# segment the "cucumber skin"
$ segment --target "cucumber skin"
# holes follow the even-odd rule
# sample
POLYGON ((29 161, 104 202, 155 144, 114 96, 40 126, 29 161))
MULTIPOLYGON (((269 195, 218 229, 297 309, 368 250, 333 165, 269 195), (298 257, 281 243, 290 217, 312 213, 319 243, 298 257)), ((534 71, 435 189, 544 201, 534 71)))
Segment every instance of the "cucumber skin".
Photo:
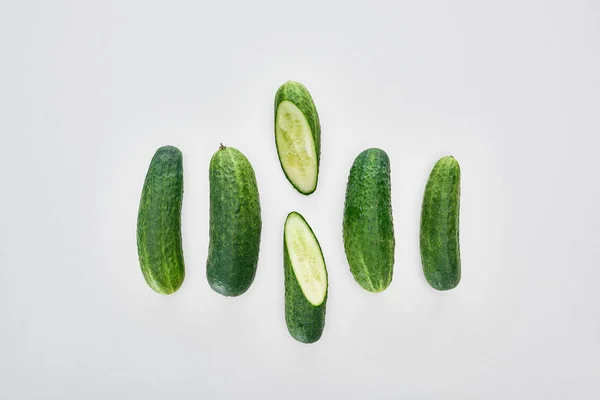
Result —
MULTIPOLYGON (((324 299, 319 306, 312 305, 305 297, 295 275, 286 245, 285 234, 285 227, 284 230, 284 271, 285 293, 285 317, 288 330, 291 336, 298 341, 307 344, 313 343, 319 340, 322 335, 325 323, 326 305, 328 294, 327 292, 324 299)), ((322 255, 321 247, 311 227, 307 224, 316 240, 322 255)), ((325 268, 327 283, 328 285, 328 278, 327 269, 325 268)), ((301 217, 306 222, 302 215, 295 213, 301 217)))
POLYGON ((185 275, 181 230, 181 212, 183 196, 183 159, 180 150, 172 146, 165 146, 158 149, 152 159, 144 183, 139 208, 137 224, 137 243, 139 260, 142 272, 147 283, 152 289, 161 294, 169 294, 177 291, 183 282, 185 275))
POLYGON ((246 292, 253 282, 256 273, 259 253, 262 224, 260 202, 255 173, 248 159, 239 150, 229 147, 223 147, 214 154, 211 160, 209 169, 210 195, 209 247, 206 270, 208 283, 214 291, 225 296, 238 296, 246 292))
POLYGON ((358 284, 368 291, 376 293, 383 291, 390 285, 393 275, 395 242, 391 200, 391 176, 390 161, 386 152, 380 149, 372 148, 364 151, 357 156, 350 170, 346 192, 343 222, 343 235, 345 251, 350 268, 354 278, 358 284))
POLYGON ((420 242, 420 248, 423 271, 426 279, 431 286, 438 290, 448 290, 457 286, 461 278, 461 268, 459 234, 460 191, 460 165, 451 155, 440 159, 433 168, 426 185, 423 201, 421 217, 420 242))
MULTIPOLYGON (((277 149, 279 161, 282 169, 286 177, 292 186, 300 193, 306 195, 312 194, 316 189, 318 185, 318 179, 320 162, 321 142, 321 130, 319 117, 313 100, 309 92, 303 84, 292 81, 288 81, 280 86, 276 93, 274 105, 274 122, 276 125, 278 105, 283 101, 287 100, 295 104, 305 116, 311 130, 317 159, 317 177, 314 189, 308 192, 302 192, 291 180, 286 174, 279 156, 279 150, 277 149)), ((274 129, 275 135, 275 143, 277 148, 276 132, 274 129)))

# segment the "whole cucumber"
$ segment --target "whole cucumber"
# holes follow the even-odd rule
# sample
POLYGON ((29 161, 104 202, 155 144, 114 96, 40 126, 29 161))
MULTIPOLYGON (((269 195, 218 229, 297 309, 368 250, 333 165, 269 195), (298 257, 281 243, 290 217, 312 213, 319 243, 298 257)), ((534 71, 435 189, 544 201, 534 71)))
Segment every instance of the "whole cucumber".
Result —
POLYGON ((226 296, 238 296, 246 292, 254 280, 257 268, 262 224, 260 202, 255 173, 248 159, 237 149, 221 145, 211 160, 209 169, 210 195, 209 247, 207 263, 207 280, 214 291, 226 296))
POLYGON ((366 290, 377 293, 386 289, 392 281, 393 272, 395 243, 391 199, 391 178, 390 161, 386 152, 380 149, 372 148, 364 151, 357 156, 350 170, 346 193, 343 221, 343 234, 345 251, 354 279, 366 290))
POLYGON ((420 242, 420 248, 423 271, 426 279, 431 286, 438 290, 448 290, 457 286, 461 278, 461 268, 459 234, 460 184, 460 165, 451 155, 440 159, 433 168, 426 185, 423 201, 421 217, 420 242))
POLYGON ((185 276, 181 231, 181 213, 183 194, 183 162, 180 150, 172 146, 165 146, 158 149, 152 159, 146 176, 139 207, 137 226, 137 243, 139 260, 142 272, 147 283, 152 289, 161 294, 169 294, 175 292, 181 285, 185 276))

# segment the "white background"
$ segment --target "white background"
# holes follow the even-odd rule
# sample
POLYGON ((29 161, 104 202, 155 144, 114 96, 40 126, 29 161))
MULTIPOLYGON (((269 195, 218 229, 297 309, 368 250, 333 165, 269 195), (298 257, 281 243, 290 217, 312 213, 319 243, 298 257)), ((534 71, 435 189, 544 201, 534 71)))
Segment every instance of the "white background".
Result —
POLYGON ((600 4, 596 1, 425 1, 379 2, 269 1, 62 1, 4 1, 0 7, 0 116, 2 189, 0 199, 0 399, 508 399, 596 399, 600 397, 600 236, 598 156, 600 125, 600 4), (263 213, 263 230, 258 274, 249 292, 238 298, 225 298, 211 291, 205 277, 208 237, 208 163, 220 142, 241 150, 256 168, 263 213), (396 251, 395 277, 387 291, 374 296, 355 284, 345 259, 340 233, 347 173, 355 156, 367 147, 383 147, 391 158, 396 251), (138 203, 147 166, 156 148, 167 143, 180 147, 184 155, 185 181, 183 233, 187 278, 177 294, 162 297, 148 288, 138 266, 135 233, 138 203), (298 344, 286 332, 283 309, 282 224, 291 209, 306 216, 322 244, 331 281, 323 339, 313 345, 298 344), (436 159, 452 153, 462 167, 461 237, 463 278, 457 289, 442 293, 429 288, 421 272, 418 243, 420 205, 427 176, 436 159), (313 94, 322 122, 322 157, 318 191, 309 197, 300 196, 287 182, 278 164, 273 135, 273 99, 278 86, 289 79, 302 81, 313 94))

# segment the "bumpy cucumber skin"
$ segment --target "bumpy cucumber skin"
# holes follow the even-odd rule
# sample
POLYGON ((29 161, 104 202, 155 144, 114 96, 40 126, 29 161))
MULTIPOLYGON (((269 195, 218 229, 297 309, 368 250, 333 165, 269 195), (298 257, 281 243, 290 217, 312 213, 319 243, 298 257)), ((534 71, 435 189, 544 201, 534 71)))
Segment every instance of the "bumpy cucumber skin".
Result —
POLYGON ((364 151, 357 156, 350 170, 346 193, 343 221, 343 234, 345 251, 350 268, 354 278, 358 284, 368 291, 376 293, 383 291, 390 285, 393 275, 395 242, 391 200, 391 178, 390 159, 384 150, 372 148, 364 151))
POLYGON ((152 159, 144 183, 139 208, 137 224, 137 243, 139 260, 142 272, 147 283, 154 291, 163 294, 170 294, 178 290, 183 282, 185 275, 181 230, 181 214, 183 194, 183 158, 180 150, 172 146, 165 146, 158 149, 152 159))
MULTIPOLYGON (((294 272, 287 248, 284 227, 284 240, 283 244, 284 250, 285 311, 286 325, 291 336, 298 341, 307 344, 313 343, 319 340, 324 330, 327 298, 327 292, 321 305, 315 306, 307 300, 298 282, 294 272)), ((321 251, 320 245, 311 227, 307 224, 317 242, 321 251)), ((300 214, 293 212, 288 215, 296 214, 306 221, 300 214)), ((328 283, 327 271, 325 267, 326 278, 328 283)))
POLYGON ((433 168, 426 185, 423 201, 421 217, 420 242, 420 248, 423 271, 426 279, 431 286, 438 290, 447 290, 455 288, 459 284, 461 277, 461 268, 459 234, 460 186, 460 165, 451 155, 440 159, 433 168))
POLYGON ((210 194, 209 248, 207 262, 207 280, 213 290, 225 296, 238 296, 246 292, 253 282, 257 270, 262 224, 259 194, 254 170, 246 157, 237 149, 229 147, 222 147, 212 157, 209 170, 210 194))
MULTIPOLYGON (((281 167, 286 177, 292 186, 300 193, 306 195, 312 194, 316 189, 318 185, 318 181, 321 147, 321 129, 319 117, 313 99, 305 86, 300 83, 292 81, 288 81, 280 86, 276 93, 274 105, 274 122, 277 123, 277 112, 279 104, 283 101, 287 100, 295 104, 304 115, 310 127, 314 143, 317 160, 317 178, 313 189, 305 192, 296 186, 286 173, 280 158, 279 159, 281 167)), ((275 130, 275 143, 277 148, 276 132, 275 130)), ((278 155, 279 157, 279 150, 277 147, 278 155)))

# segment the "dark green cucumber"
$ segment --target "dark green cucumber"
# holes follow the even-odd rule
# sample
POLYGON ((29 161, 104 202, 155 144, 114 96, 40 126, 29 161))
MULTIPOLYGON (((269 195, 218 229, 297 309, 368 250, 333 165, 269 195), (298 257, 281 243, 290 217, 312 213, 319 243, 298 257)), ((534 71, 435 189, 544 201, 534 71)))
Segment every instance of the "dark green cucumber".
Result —
POLYGON ((209 169, 210 195, 209 247, 207 263, 207 280, 214 291, 226 296, 238 296, 247 291, 255 277, 258 260, 262 225, 260 202, 255 173, 248 159, 239 150, 221 145, 211 160, 209 169))
POLYGON ((426 279, 431 286, 438 290, 448 290, 457 286, 461 278, 461 268, 459 236, 460 182, 460 168, 458 163, 451 155, 440 159, 433 168, 426 185, 422 206, 420 236, 420 248, 423 271, 426 279))
POLYGON ((386 289, 392 281, 393 272, 395 243, 391 199, 391 180, 390 161, 385 151, 373 148, 364 151, 357 156, 351 168, 348 180, 345 202, 343 222, 343 234, 345 251, 350 268, 355 280, 366 290, 377 293, 386 289))
POLYGON ((321 146, 321 131, 319 117, 313 100, 307 89, 300 83, 288 81, 279 88, 275 97, 275 137, 277 150, 280 163, 286 177, 295 189, 306 196, 312 193, 317 189, 321 146))
POLYGON ((183 167, 182 154, 176 147, 165 146, 158 149, 152 159, 146 176, 139 207, 137 226, 137 241, 139 261, 145 280, 152 289, 161 294, 169 294, 175 292, 182 284, 185 274, 181 232, 181 213, 183 194, 183 167))
POLYGON ((311 228, 303 217, 299 213, 293 212, 287 216, 284 228, 284 268, 285 290, 285 315, 287 327, 291 336, 302 343, 312 343, 318 341, 324 330, 328 284, 327 271, 319 243, 311 228))

